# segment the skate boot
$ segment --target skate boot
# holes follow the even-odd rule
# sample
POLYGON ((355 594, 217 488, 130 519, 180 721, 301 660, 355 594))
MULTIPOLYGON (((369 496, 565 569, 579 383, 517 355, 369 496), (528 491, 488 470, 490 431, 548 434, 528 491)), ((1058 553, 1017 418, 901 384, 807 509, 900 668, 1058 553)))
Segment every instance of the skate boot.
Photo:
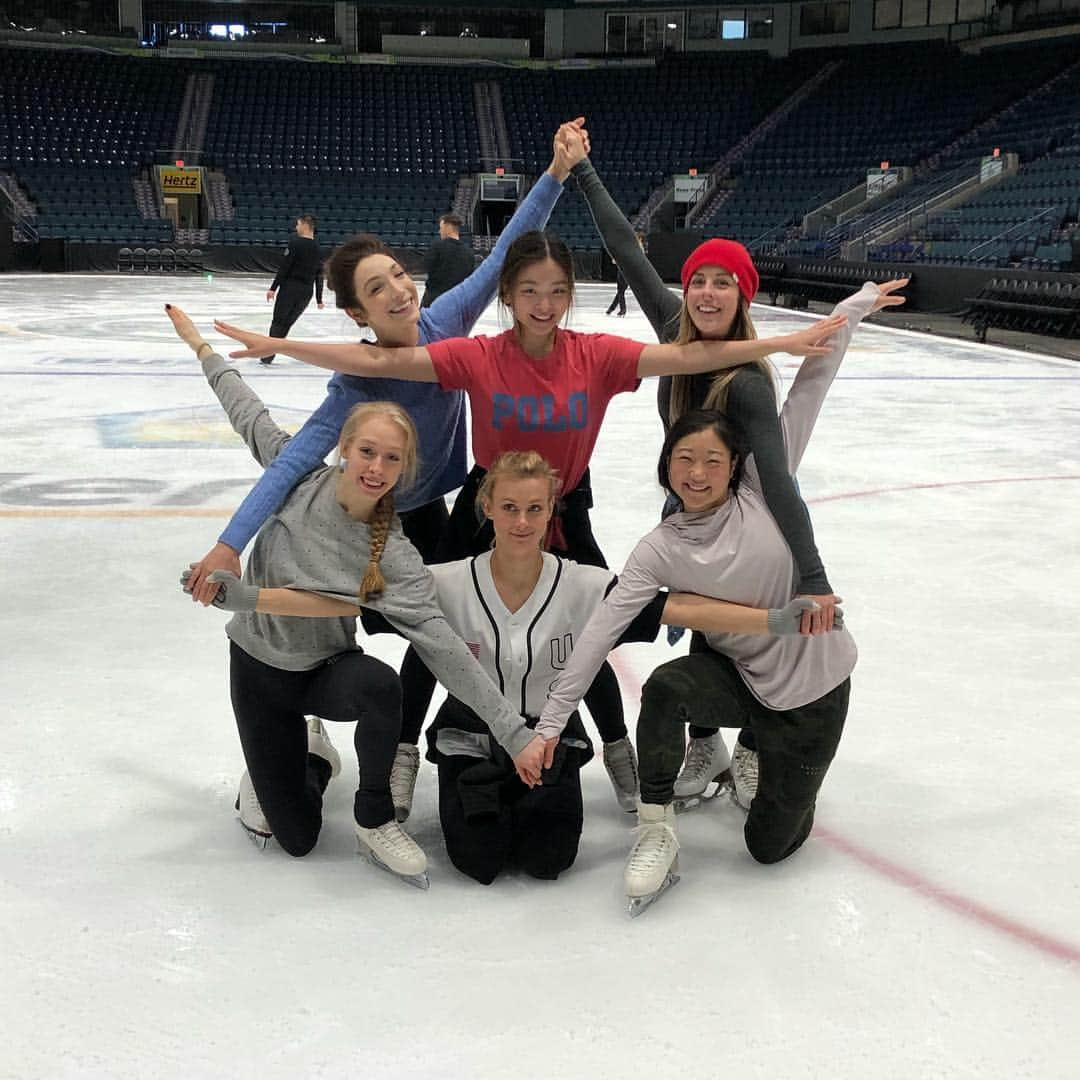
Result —
POLYGON ((736 743, 731 768, 735 802, 742 808, 748 811, 758 788, 759 761, 757 752, 744 746, 740 743, 736 743))
POLYGON ((254 844, 262 850, 266 848, 273 834, 261 808, 248 772, 246 769, 241 779, 238 795, 234 806, 238 812, 240 822, 254 844))
POLYGON ((406 821, 410 814, 419 767, 419 747, 408 743, 399 743, 396 750, 390 774, 390 789, 395 811, 396 820, 400 823, 406 821))
POLYGON ((617 801, 622 810, 632 814, 636 810, 639 790, 637 762, 635 750, 627 735, 620 739, 603 745, 603 761, 614 789, 617 801))
POLYGON ((397 876, 406 883, 425 890, 429 888, 426 855, 416 842, 403 830, 396 820, 391 820, 375 828, 367 828, 354 823, 360 849, 375 866, 397 876))
POLYGON ((341 767, 340 757, 330 740, 321 720, 315 716, 307 717, 308 739, 308 753, 316 756, 328 762, 331 767, 331 779, 339 774, 341 767))
POLYGON ((637 838, 627 860, 624 872, 624 878, 630 916, 635 918, 680 879, 677 873, 679 844, 675 831, 675 814, 673 804, 659 805, 638 802, 638 815, 637 838))
POLYGON ((695 808, 708 799, 714 797, 731 784, 730 757, 723 739, 719 732, 703 738, 691 738, 688 744, 684 765, 673 788, 676 812, 683 812, 695 808))

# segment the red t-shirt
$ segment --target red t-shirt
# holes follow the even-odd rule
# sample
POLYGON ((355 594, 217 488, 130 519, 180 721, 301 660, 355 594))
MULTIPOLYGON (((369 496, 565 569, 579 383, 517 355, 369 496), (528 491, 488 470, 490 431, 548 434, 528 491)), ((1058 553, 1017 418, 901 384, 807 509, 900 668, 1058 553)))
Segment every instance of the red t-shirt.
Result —
POLYGON ((637 366, 644 344, 605 334, 585 334, 559 329, 551 352, 541 359, 526 355, 512 330, 495 337, 457 338, 426 344, 441 388, 463 390, 470 396, 473 456, 478 464, 487 469, 499 454, 513 450, 536 450, 560 471, 564 492, 575 489, 588 466, 608 403, 618 393, 637 390, 637 366))

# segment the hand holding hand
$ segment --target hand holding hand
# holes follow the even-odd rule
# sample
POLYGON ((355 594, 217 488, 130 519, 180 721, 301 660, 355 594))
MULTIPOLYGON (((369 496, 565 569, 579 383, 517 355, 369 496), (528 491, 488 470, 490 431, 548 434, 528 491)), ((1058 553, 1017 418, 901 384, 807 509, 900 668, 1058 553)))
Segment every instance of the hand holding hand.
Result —
POLYGON ((834 594, 816 595, 804 594, 800 599, 807 599, 813 602, 815 606, 807 610, 803 615, 799 632, 805 635, 815 635, 843 628, 843 610, 838 606, 843 600, 834 594))
MULTIPOLYGON (((536 735, 513 759, 515 768, 520 779, 530 788, 537 786, 541 781, 541 773, 549 756, 547 741, 542 736, 536 735)), ((552 740, 550 754, 554 753, 554 744, 558 740, 552 740)))
POLYGON ((191 564, 191 569, 184 586, 186 592, 191 594, 193 600, 206 606, 214 602, 219 590, 219 585, 209 580, 211 574, 216 571, 228 571, 238 578, 242 572, 238 553, 226 544, 219 542, 199 562, 191 564))
MULTIPOLYGON (((217 591, 212 602, 214 606, 224 610, 239 612, 254 612, 257 606, 260 589, 256 586, 244 583, 234 574, 228 571, 216 570, 209 575, 208 581, 215 585, 217 591)), ((188 587, 192 570, 182 572, 180 582, 185 591, 190 591, 188 587)))

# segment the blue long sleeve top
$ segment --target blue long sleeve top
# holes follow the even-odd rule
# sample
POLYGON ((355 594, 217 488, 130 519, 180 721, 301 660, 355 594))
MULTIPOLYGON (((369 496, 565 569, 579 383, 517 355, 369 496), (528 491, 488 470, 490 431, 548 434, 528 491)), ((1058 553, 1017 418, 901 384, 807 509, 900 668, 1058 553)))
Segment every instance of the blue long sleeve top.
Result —
MULTIPOLYGON (((402 405, 411 415, 419 434, 419 466, 415 485, 395 496, 396 509, 401 513, 424 505, 461 486, 467 473, 465 399, 461 391, 443 391, 437 384, 337 374, 329 380, 326 398, 281 453, 276 456, 234 514, 219 539, 240 553, 267 519, 279 509, 288 494, 305 475, 322 464, 336 446, 347 415, 360 402, 390 399, 402 405)), ((419 345, 467 335, 495 295, 499 274, 509 245, 521 234, 544 226, 564 186, 545 171, 531 189, 503 231, 490 256, 467 279, 419 312, 419 345)))

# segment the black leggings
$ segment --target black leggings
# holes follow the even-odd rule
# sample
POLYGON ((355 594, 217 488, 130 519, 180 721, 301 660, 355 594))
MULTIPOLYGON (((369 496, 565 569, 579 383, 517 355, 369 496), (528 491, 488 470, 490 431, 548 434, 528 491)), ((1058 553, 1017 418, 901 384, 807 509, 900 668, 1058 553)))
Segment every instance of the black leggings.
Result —
POLYGON ((847 679, 819 699, 791 710, 772 710, 761 704, 750 692, 730 659, 712 651, 684 656, 657 668, 644 685, 637 734, 641 796, 645 803, 666 804, 672 801, 674 783, 685 755, 684 724, 691 723, 713 731, 720 727, 748 727, 755 733, 759 757, 759 784, 743 830, 749 853, 761 863, 778 862, 796 852, 811 831, 817 794, 838 746, 847 713, 851 679, 847 679))
MULTIPOLYGON (((436 555, 430 556, 413 540, 425 562, 459 560, 487 551, 493 543, 493 530, 490 521, 477 516, 476 498, 486 470, 477 465, 470 473, 455 502, 436 555)), ((578 487, 561 500, 560 516, 566 547, 551 549, 555 553, 583 564, 606 568, 607 564, 592 533, 588 512, 592 505, 590 478, 588 469, 578 487)), ((605 661, 583 698, 604 743, 616 741, 627 735, 619 685, 611 666, 605 661)), ((410 646, 402 665, 401 674, 404 690, 402 742, 417 744, 436 681, 410 646)), ((404 516, 402 522, 407 536, 412 540, 404 516)))
POLYGON ((583 803, 579 776, 581 764, 593 754, 575 713, 559 744, 553 769, 543 774, 543 784, 530 789, 519 778, 507 753, 493 741, 480 719, 456 699, 447 698, 428 731, 429 759, 437 763, 440 820, 450 861, 458 870, 484 885, 490 884, 504 867, 512 864, 536 879, 554 879, 571 866, 576 858, 583 824, 583 803), (474 734, 488 757, 445 752, 439 734, 450 729, 474 734))
POLYGON ((355 723, 354 744, 359 764, 359 780, 353 808, 357 824, 373 828, 395 817, 388 781, 399 736, 401 692, 399 678, 390 666, 359 651, 337 654, 310 671, 288 671, 262 663, 231 642, 230 649, 231 698, 248 771, 261 808, 279 845, 292 856, 304 856, 314 847, 322 824, 322 797, 331 775, 329 763, 317 756, 307 754, 306 713, 334 722, 355 723))

